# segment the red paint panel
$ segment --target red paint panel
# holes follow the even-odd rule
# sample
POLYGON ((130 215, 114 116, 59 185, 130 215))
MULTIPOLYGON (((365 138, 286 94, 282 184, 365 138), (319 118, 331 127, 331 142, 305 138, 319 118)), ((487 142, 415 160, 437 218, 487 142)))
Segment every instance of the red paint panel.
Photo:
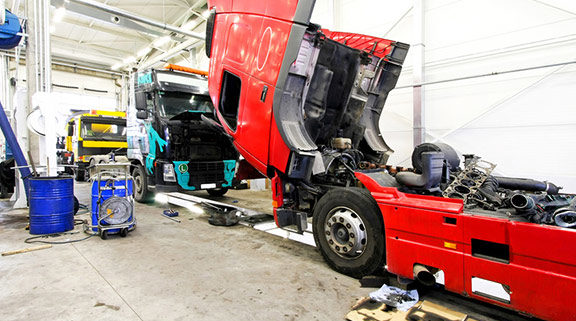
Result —
POLYGON ((238 126, 239 132, 233 135, 235 142, 257 159, 259 163, 268 164, 268 151, 266 147, 269 143, 270 124, 271 114, 271 108, 260 100, 261 93, 265 84, 255 78, 249 77, 247 86, 243 84, 243 95, 245 95, 244 106, 249 106, 249 108, 242 108, 239 118, 238 126))
POLYGON ((548 320, 566 320, 573 319, 576 315, 573 311, 572 304, 573 299, 576 294, 576 278, 572 277, 562 276, 537 269, 530 269, 514 264, 504 264, 470 256, 465 256, 465 290, 470 296, 480 300, 503 306, 548 320), (478 277, 510 286, 510 304, 505 303, 472 293, 471 282, 471 277, 478 277))
POLYGON ((322 32, 329 38, 338 42, 345 44, 350 47, 360 50, 372 53, 376 56, 382 58, 386 56, 391 52, 394 41, 389 40, 366 35, 352 33, 342 32, 334 32, 326 29, 322 29, 322 32))
POLYGON ((279 132, 276 121, 273 114, 272 116, 270 134, 269 165, 281 171, 281 172, 285 172, 289 160, 290 152, 279 132))
POLYGON ((508 229, 508 220, 487 217, 476 215, 462 215, 462 220, 464 224, 462 226, 464 233, 464 239, 467 244, 470 244, 471 239, 478 239, 486 241, 505 244, 509 244, 508 229))
POLYGON ((406 232, 415 235, 421 235, 430 238, 435 238, 439 240, 445 240, 455 242, 463 242, 463 237, 461 227, 462 223, 461 216, 453 214, 398 206, 389 206, 380 204, 380 209, 387 208, 381 211, 384 213, 384 222, 386 228, 406 232), (456 224, 449 224, 445 222, 445 218, 456 219, 456 224))
MULTIPOLYGON (((572 229, 565 229, 554 226, 549 226, 526 223, 518 223, 510 222, 510 244, 513 252, 517 255, 523 256, 527 258, 535 258, 541 262, 537 264, 542 264, 546 261, 560 265, 570 265, 572 269, 576 268, 576 249, 573 248, 576 243, 576 230, 572 229)), ((560 273, 564 273, 560 270, 554 268, 553 272, 560 273)), ((572 272, 571 275, 576 276, 576 273, 572 272)), ((553 264, 548 266, 552 268, 553 264)))

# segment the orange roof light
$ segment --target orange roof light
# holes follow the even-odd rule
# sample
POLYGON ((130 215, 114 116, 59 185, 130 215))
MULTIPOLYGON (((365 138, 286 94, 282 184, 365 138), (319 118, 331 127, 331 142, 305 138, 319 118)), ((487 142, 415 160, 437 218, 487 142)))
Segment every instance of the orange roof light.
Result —
POLYGON ((188 67, 181 66, 172 64, 168 64, 165 68, 166 69, 180 71, 184 72, 191 73, 207 77, 208 75, 208 71, 205 71, 188 67))

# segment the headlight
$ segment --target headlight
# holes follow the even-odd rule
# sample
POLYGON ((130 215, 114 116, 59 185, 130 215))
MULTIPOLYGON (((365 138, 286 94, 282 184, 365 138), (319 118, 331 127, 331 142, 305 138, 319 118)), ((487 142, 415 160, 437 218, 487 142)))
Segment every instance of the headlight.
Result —
POLYGON ((163 178, 165 182, 176 182, 176 178, 173 164, 163 164, 163 178))

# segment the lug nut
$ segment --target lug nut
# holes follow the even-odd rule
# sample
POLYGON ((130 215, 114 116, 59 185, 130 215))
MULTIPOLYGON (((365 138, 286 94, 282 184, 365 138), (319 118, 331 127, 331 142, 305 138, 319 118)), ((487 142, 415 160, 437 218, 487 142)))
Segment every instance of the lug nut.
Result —
POLYGON ((335 222, 336 222, 336 218, 334 217, 332 217, 332 221, 335 222))
POLYGON ((329 227, 333 226, 332 225, 332 223, 328 222, 327 225, 329 227))
POLYGON ((341 249, 339 248, 341 247, 337 246, 334 248, 338 251, 341 249))
POLYGON ((351 241, 348 245, 351 247, 355 246, 354 245, 351 241))
POLYGON ((355 237, 354 233, 350 233, 349 236, 350 238, 354 238, 355 237))
POLYGON ((326 235, 330 235, 330 231, 326 231, 326 235))
POLYGON ((343 247, 343 251, 346 252, 349 250, 345 247, 343 247))
POLYGON ((351 224, 347 223, 346 226, 346 227, 350 229, 351 228, 351 224))
POLYGON ((333 245, 332 244, 334 243, 333 240, 329 240, 329 244, 333 245))
POLYGON ((339 222, 342 223, 344 222, 344 219, 343 218, 339 218, 339 222))

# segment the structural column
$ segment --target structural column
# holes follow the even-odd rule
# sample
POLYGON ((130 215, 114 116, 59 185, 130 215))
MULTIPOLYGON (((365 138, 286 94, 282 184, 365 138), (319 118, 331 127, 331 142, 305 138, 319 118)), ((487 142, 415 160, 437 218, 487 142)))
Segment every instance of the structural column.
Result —
POLYGON ((425 120, 425 93, 424 86, 420 85, 425 82, 425 33, 424 29, 425 25, 425 15, 424 0, 414 0, 413 11, 413 34, 414 40, 411 49, 413 57, 413 81, 414 85, 413 90, 413 141, 414 147, 424 142, 426 137, 425 120))

